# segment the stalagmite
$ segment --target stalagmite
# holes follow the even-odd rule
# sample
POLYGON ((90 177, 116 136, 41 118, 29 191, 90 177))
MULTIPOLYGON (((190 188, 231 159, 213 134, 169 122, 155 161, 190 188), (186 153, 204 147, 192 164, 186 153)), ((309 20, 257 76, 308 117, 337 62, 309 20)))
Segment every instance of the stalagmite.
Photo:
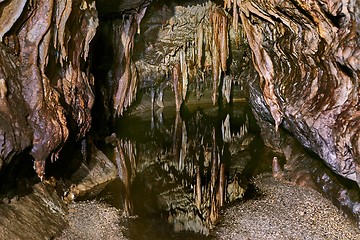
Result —
POLYGON ((277 157, 273 157, 272 164, 272 174, 274 178, 282 179, 281 178, 283 177, 283 173, 278 159, 277 157))

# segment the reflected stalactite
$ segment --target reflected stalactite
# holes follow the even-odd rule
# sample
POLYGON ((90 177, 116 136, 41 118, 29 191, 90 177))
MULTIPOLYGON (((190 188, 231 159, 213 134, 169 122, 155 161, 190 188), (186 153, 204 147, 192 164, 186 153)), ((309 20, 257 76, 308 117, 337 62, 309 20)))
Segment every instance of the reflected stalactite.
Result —
POLYGON ((224 205, 225 199, 225 189, 226 183, 225 168, 225 164, 223 163, 220 164, 219 177, 219 185, 218 196, 217 200, 219 204, 219 207, 222 207, 224 205))
POLYGON ((196 203, 195 203, 197 208, 200 212, 201 209, 202 197, 202 186, 201 181, 200 166, 196 166, 196 190, 195 195, 196 203))
POLYGON ((226 75, 223 79, 222 94, 223 98, 225 98, 227 103, 230 103, 231 101, 231 95, 232 87, 233 77, 228 75, 226 75))
POLYGON ((131 191, 133 179, 135 178, 136 174, 136 166, 137 168, 136 159, 137 155, 136 154, 136 144, 129 141, 117 138, 116 134, 112 134, 112 135, 106 138, 106 142, 111 144, 114 148, 114 156, 118 171, 118 176, 122 183, 124 188, 124 205, 123 212, 124 216, 132 216, 134 212, 132 201, 131 191))
POLYGON ((131 197, 132 180, 134 179, 136 172, 136 153, 133 142, 122 140, 118 143, 118 148, 120 156, 122 160, 121 162, 121 166, 123 170, 123 181, 125 189, 124 212, 125 216, 129 216, 133 215, 133 209, 131 197))
MULTIPOLYGON (((199 111, 189 119, 184 120, 178 112, 169 119, 166 114, 160 117, 153 116, 146 124, 147 128, 142 128, 141 138, 129 140, 118 140, 117 146, 122 178, 126 189, 123 196, 127 196, 135 191, 142 195, 145 191, 148 196, 156 195, 156 208, 160 208, 167 221, 174 225, 174 231, 189 230, 208 234, 210 230, 219 219, 220 208, 230 201, 241 199, 245 191, 245 186, 241 186, 238 176, 245 167, 241 168, 236 164, 242 157, 249 159, 246 149, 254 138, 250 136, 247 116, 242 117, 240 128, 231 128, 232 121, 229 114, 221 120, 221 124, 216 124, 208 117, 199 111), (229 166, 230 160, 222 159, 235 156, 234 167, 229 166), (150 136, 157 141, 144 139, 144 136, 150 136), (225 126, 226 130, 217 129, 216 126, 225 126), (137 173, 129 173, 136 168, 137 173), (131 184, 136 181, 136 188, 131 184), (230 146, 238 150, 230 150, 230 146), (139 180, 144 185, 139 185, 139 180), (230 130, 236 129, 236 133, 230 130)), ((137 214, 139 210, 139 204, 129 204, 125 202, 124 210, 137 214)), ((143 198, 143 195, 125 197, 135 202, 137 197, 143 198)))
POLYGON ((231 132, 230 121, 230 116, 228 113, 225 119, 222 123, 222 133, 223 141, 226 142, 231 142, 232 138, 231 132))
POLYGON ((213 225, 217 220, 219 216, 219 209, 220 205, 219 203, 223 201, 223 196, 219 195, 223 190, 221 186, 220 187, 221 178, 220 180, 221 174, 219 176, 220 163, 220 159, 221 159, 218 147, 217 145, 216 132, 215 128, 213 128, 212 133, 212 144, 211 149, 212 147, 211 156, 211 171, 210 192, 211 205, 210 208, 210 220, 213 225))
POLYGON ((183 138, 183 123, 179 111, 178 113, 177 111, 174 125, 173 136, 173 151, 172 153, 174 157, 174 162, 176 163, 177 167, 178 170, 181 171, 180 169, 182 169, 184 164, 183 161, 184 161, 184 157, 182 154, 183 138))

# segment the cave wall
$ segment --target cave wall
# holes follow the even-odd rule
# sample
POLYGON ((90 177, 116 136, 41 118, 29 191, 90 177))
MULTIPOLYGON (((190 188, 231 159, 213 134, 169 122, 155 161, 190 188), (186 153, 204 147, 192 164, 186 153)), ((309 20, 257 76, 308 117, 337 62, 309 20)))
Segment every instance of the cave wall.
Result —
POLYGON ((34 162, 34 167, 39 177, 44 177, 46 159, 56 160, 59 152, 69 136, 75 139, 81 139, 91 126, 91 110, 94 100, 94 96, 92 88, 94 80, 89 71, 89 43, 95 34, 98 21, 95 1, 82 1, 78 0, 68 1, 57 0, 45 1, 6 0, 0 2, 0 80, 1 104, 0 116, 2 120, 0 126, 0 167, 3 168, 20 155, 30 155, 34 162))
MULTIPOLYGON (((360 184, 360 140, 359 74, 360 64, 359 35, 360 3, 354 0, 316 1, 225 0, 223 8, 228 12, 216 9, 217 14, 209 15, 213 33, 210 45, 210 70, 212 74, 214 104, 221 88, 217 88, 228 74, 229 55, 228 42, 223 40, 230 36, 223 31, 243 29, 252 54, 252 65, 248 67, 247 82, 250 102, 257 116, 274 123, 275 131, 281 126, 295 135, 302 145, 318 154, 335 172, 360 184)), ((91 109, 94 103, 94 78, 90 72, 89 45, 97 30, 99 16, 93 0, 77 0, 67 1, 59 0, 45 1, 5 0, 0 2, 0 117, 2 121, 0 127, 0 169, 6 166, 21 153, 31 154, 37 174, 43 177, 46 159, 55 160, 64 143, 70 138, 80 140, 91 127, 91 109)), ((141 22, 150 1, 114 1, 114 6, 103 1, 96 1, 102 15, 111 18, 106 29, 112 37, 112 61, 106 79, 96 79, 103 82, 98 90, 103 99, 102 107, 108 109, 108 115, 119 116, 133 103, 139 85, 138 72, 132 59, 134 46, 134 36, 141 33, 141 22)), ((184 69, 190 69, 181 60, 181 55, 188 57, 186 41, 179 47, 184 53, 178 51, 179 62, 171 64, 171 74, 176 97, 181 104, 187 80, 184 69)), ((165 28, 175 29, 178 22, 163 22, 165 28)), ((194 64, 202 65, 199 55, 194 55, 194 64)), ((196 46, 202 45, 197 32, 196 46)))
POLYGON ((359 26, 359 1, 300 1, 236 1, 240 12, 240 16, 253 56, 253 64, 257 74, 249 78, 250 100, 255 112, 264 119, 273 119, 276 130, 279 124, 295 135, 302 145, 318 154, 334 171, 345 177, 355 181, 360 185, 360 143, 359 139, 360 129, 359 78, 360 69, 359 26))

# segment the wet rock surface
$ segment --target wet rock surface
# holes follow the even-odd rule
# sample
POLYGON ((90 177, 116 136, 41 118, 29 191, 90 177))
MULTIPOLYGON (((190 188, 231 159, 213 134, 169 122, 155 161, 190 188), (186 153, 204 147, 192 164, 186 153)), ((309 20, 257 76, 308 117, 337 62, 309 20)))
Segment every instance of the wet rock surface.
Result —
POLYGON ((38 183, 32 186, 26 181, 22 183, 22 190, 10 199, 6 197, 2 198, 2 202, 0 205, 0 235, 2 239, 50 239, 60 234, 67 224, 65 217, 68 209, 53 187, 43 183, 38 183))
POLYGON ((310 5, 302 1, 290 2, 253 1, 249 2, 238 1, 240 5, 240 14, 249 45, 253 53, 253 61, 256 72, 250 71, 256 74, 249 78, 250 100, 252 105, 262 118, 273 121, 277 127, 281 125, 295 135, 302 145, 319 155, 335 172, 360 184, 359 177, 359 98, 359 61, 359 37, 358 26, 359 12, 356 1, 349 1, 345 4, 313 1, 310 5))
MULTIPOLYGON (((25 178, 19 180, 17 188, 0 195, 1 202, 0 203, 0 224, 1 222, 0 230, 1 238, 12 239, 51 239, 54 237, 59 236, 62 230, 67 227, 69 223, 73 224, 72 220, 72 202, 76 199, 83 197, 88 198, 96 196, 105 186, 109 182, 117 177, 117 170, 113 163, 97 148, 93 147, 92 154, 89 162, 83 162, 74 174, 68 179, 51 177, 39 183, 39 179, 35 176, 29 179, 25 178)), ((97 213, 90 204, 88 211, 98 215, 93 217, 90 221, 100 224, 105 222, 98 218, 99 216, 106 217, 105 213, 101 213, 99 209, 107 209, 99 203, 97 213)), ((77 219, 83 224, 86 219, 82 214, 77 219)), ((88 239, 89 235, 84 236, 82 234, 83 239, 88 239)), ((116 211, 109 217, 118 213, 116 211)), ((81 210, 81 203, 79 209, 81 210)))
POLYGON ((32 158, 38 177, 44 177, 46 161, 54 161, 58 158, 58 154, 69 137, 76 139, 82 138, 89 129, 91 124, 90 112, 94 99, 92 88, 94 79, 87 69, 89 50, 89 43, 94 35, 98 24, 97 15, 94 1, 52 1, 48 2, 40 1, 4 1, 0 2, 1 18, 0 68, 1 108, 0 143, 0 167, 4 167, 17 158, 21 153, 23 158, 28 154, 27 161, 32 158))
POLYGON ((360 238, 360 231, 355 225, 343 216, 343 215, 329 200, 325 199, 316 191, 277 180, 270 175, 262 175, 254 179, 254 183, 256 187, 261 194, 255 199, 249 200, 243 203, 227 208, 222 218, 222 223, 216 227, 214 234, 217 239, 349 239, 354 240, 360 238))
POLYGON ((109 160, 105 154, 94 146, 92 146, 92 153, 88 162, 82 162, 78 169, 74 172, 69 180, 67 180, 68 184, 67 185, 71 184, 69 188, 65 192, 63 197, 66 202, 71 202, 78 198, 90 198, 96 196, 105 186, 105 185, 113 180, 118 176, 116 166, 109 160))

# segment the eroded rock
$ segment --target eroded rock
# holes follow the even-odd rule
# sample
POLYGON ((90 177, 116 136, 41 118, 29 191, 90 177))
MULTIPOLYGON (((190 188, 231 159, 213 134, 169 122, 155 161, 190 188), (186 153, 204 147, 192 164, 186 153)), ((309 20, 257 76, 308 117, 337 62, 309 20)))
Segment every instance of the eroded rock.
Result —
POLYGON ((1 130, 3 142, 1 146, 0 166, 4 167, 21 153, 30 154, 34 161, 34 167, 39 177, 43 177, 45 173, 45 164, 48 159, 56 160, 59 152, 70 135, 76 139, 82 138, 91 126, 91 109, 94 99, 92 91, 93 81, 92 76, 84 66, 88 63, 89 43, 94 35, 98 22, 94 1, 56 1, 47 2, 33 1, 25 5, 26 1, 7 1, 0 3, 1 15, 1 52, 0 56, 1 66, 0 70, 1 88, 1 112, 4 119, 1 125, 1 130), (69 126, 73 132, 69 134, 69 126))
POLYGON ((256 81, 249 78, 250 92, 250 100, 255 110, 264 118, 273 118, 276 126, 280 125, 283 119, 283 126, 293 133, 305 147, 310 149, 319 155, 335 172, 360 184, 359 163, 359 131, 360 127, 359 114, 359 64, 356 60, 359 53, 358 34, 356 27, 359 14, 356 1, 349 1, 345 4, 336 4, 332 2, 319 2, 315 1, 309 5, 301 1, 295 3, 287 2, 278 2, 254 1, 248 2, 240 1, 241 17, 249 44, 253 53, 254 66, 257 73, 256 81))

